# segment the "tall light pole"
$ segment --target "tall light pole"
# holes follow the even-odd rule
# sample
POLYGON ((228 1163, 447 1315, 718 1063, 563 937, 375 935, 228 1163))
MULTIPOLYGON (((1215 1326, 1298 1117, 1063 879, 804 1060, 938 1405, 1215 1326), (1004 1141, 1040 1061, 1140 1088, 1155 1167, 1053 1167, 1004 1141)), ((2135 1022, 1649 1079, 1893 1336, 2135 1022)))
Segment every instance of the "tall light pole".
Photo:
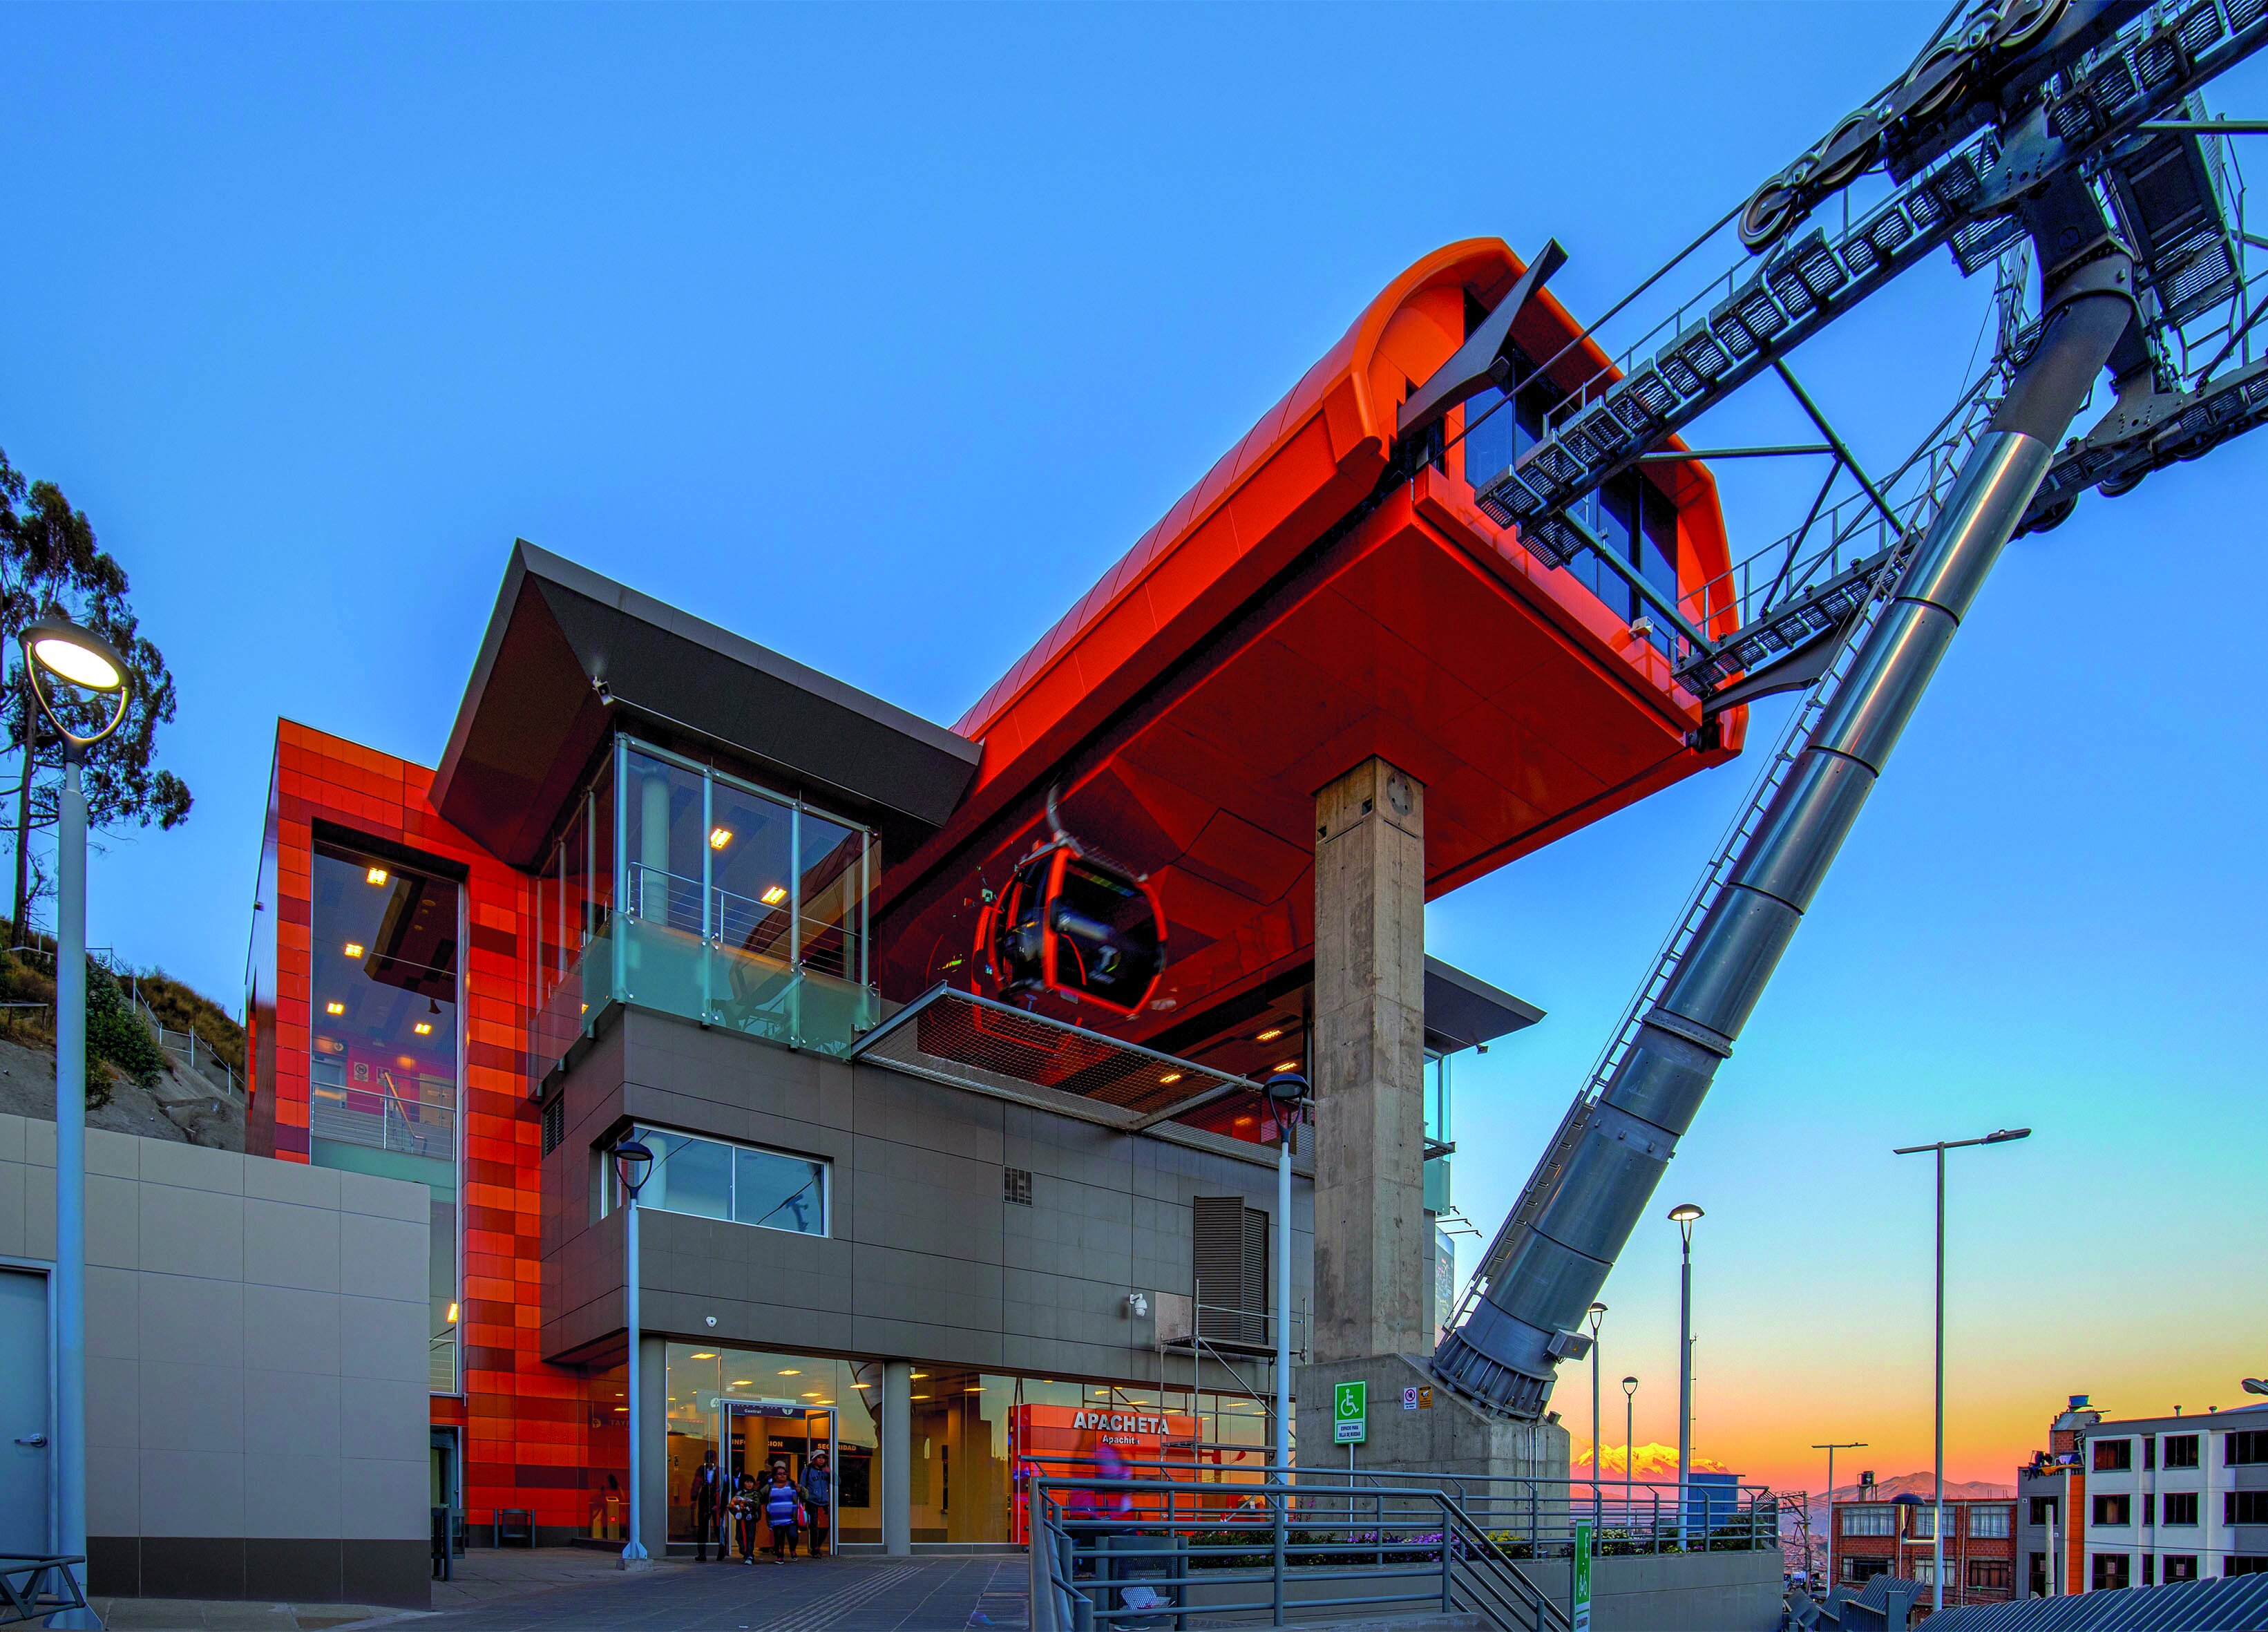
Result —
POLYGON ((1288 1481, 1291 1463, 1290 1414, 1291 1358, 1290 1355, 1292 1147, 1293 1127, 1309 1089, 1308 1079, 1296 1071, 1284 1071, 1270 1076, 1263 1089, 1277 1127, 1278 1143, 1274 1459, 1279 1481, 1288 1481))
POLYGON ((1694 1222, 1705 1215, 1702 1208, 1690 1202, 1674 1207, 1667 1216, 1679 1227, 1682 1244, 1681 1288, 1678 1518, 1679 1543, 1682 1549, 1689 1544, 1690 1473, 1691 1460, 1691 1388, 1692 1379, 1690 1318, 1690 1244, 1694 1222))
POLYGON ((1935 1371, 1933 1614, 1944 1608, 1944 1533, 1943 1517, 1945 1389, 1944 1376, 1945 1237, 1945 1154, 1948 1149, 2002 1143, 2029 1138, 2030 1128, 2001 1129, 1983 1137, 1896 1148, 1895 1155, 1935 1154, 1935 1371))
POLYGON ((1837 1444, 1815 1444, 1810 1448, 1824 1450, 1827 1453, 1827 1519, 1829 1537, 1827 1549, 1827 1561, 1830 1577, 1833 1569, 1833 1543, 1834 1531, 1833 1498, 1835 1488, 1833 1474, 1834 1452, 1838 1449, 1866 1448, 1868 1442, 1842 1442, 1837 1444))
POLYGON ((1601 1504, 1599 1482, 1602 1471, 1602 1447, 1601 1442, 1601 1362, 1598 1343, 1599 1333, 1607 1306, 1602 1302, 1594 1302, 1587 1311, 1592 1337, 1593 1427, 1592 1444, 1593 1461, 1594 1535, 1602 1528, 1602 1509, 1601 1504))
MULTIPOLYGON (((131 675, 122 657, 102 639, 59 616, 37 619, 21 632, 24 666, 40 714, 63 745, 63 777, 57 816, 56 1084, 55 1402, 56 1435, 53 1551, 83 1560, 86 1552, 85 1301, 85 1232, 86 816, 82 767, 88 750, 118 728, 131 699, 131 675), (58 681, 83 693, 77 699, 50 695, 58 681)), ((49 1627, 99 1628, 102 1623, 88 1608, 59 1611, 46 1621, 49 1627)), ((70 1567, 84 1598, 86 1583, 84 1562, 70 1567)), ((28 737, 37 738, 37 719, 25 722, 28 737)), ((27 743, 24 774, 29 776, 32 758, 27 743)))
POLYGON ((1621 1382, 1626 1399, 1625 1451, 1625 1529, 1634 1539, 1635 1528, 1632 1493, 1634 1395, 1638 1385, 1638 1377, 1627 1375, 1621 1382))
POLYGON ((642 1499, 639 1273, 638 1193, 651 1175, 654 1156, 645 1144, 626 1138, 615 1145, 611 1152, 626 1197, 626 1322, 628 1336, 627 1380, 629 1436, 629 1519, 627 1537, 618 1566, 625 1569, 647 1568, 651 1561, 641 1538, 642 1499))

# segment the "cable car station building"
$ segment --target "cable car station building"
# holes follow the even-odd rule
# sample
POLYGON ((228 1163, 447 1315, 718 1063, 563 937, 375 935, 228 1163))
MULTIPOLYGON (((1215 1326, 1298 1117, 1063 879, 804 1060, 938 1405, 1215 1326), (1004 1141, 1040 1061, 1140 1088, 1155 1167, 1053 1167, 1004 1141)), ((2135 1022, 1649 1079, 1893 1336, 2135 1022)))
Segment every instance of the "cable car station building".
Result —
MULTIPOLYGON (((1423 904, 1738 750, 1739 710, 1705 727, 1636 583, 1713 628, 1704 589, 1727 565, 1713 487, 1697 464, 1655 463, 1606 488, 1587 519, 1630 570, 1557 566, 1476 504, 1472 486, 1514 458, 1566 381, 1602 363, 1547 293, 1521 303, 1494 388, 1437 415, 1415 461, 1403 410, 1523 274, 1493 239, 1442 248, 1395 278, 1333 349, 950 730, 525 543, 515 547, 458 717, 431 771, 287 720, 278 727, 248 972, 255 1153, 423 1182, 432 1198, 429 1350, 372 1359, 373 1386, 430 1397, 435 1502, 548 1540, 622 1533, 630 1434, 640 1436, 646 1545, 690 1544, 689 1476, 711 1449, 730 1467, 834 1450, 840 1541, 887 1547, 1005 1543, 1016 1533, 1015 1460, 1123 1422, 1142 1456, 1201 1441, 1205 1460, 1264 1464, 1277 1231, 1290 1230, 1303 1409, 1327 1400, 1333 1377, 1390 1377, 1436 1338, 1435 1221, 1448 1204, 1447 1055, 1533 1023, 1537 1008, 1425 956, 1423 904), (606 1153, 633 1133, 658 1158, 640 1195, 640 1398, 629 1398, 623 1200, 606 1153), (1275 1217, 1276 1129, 1252 1084, 1290 1064, 1315 1082, 1314 1121, 1297 1133, 1292 1217, 1275 1217)), ((1565 1434, 1547 1422, 1509 1453, 1470 1409, 1444 1403, 1418 1444, 1373 1433, 1377 1465, 1515 1457, 1565 1473, 1565 1434)))

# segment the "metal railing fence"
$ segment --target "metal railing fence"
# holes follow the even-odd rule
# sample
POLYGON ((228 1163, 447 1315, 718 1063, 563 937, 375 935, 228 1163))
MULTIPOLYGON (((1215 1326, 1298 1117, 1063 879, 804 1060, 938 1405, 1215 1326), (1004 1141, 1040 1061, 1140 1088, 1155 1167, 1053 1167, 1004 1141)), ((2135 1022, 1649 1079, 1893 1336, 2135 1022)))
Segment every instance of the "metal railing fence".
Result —
POLYGON ((1388 1489, 1374 1486, 1271 1482, 1254 1488, 1249 1505, 1228 1514, 1189 1511, 1187 1484, 1171 1480, 1042 1477, 1032 1481, 1032 1632, 1094 1632, 1099 1628, 1183 1629, 1194 1614, 1208 1624, 1241 1620, 1278 1626, 1322 1612, 1474 1613, 1503 1632, 1566 1632, 1567 1614, 1452 1496, 1437 1488, 1388 1489))

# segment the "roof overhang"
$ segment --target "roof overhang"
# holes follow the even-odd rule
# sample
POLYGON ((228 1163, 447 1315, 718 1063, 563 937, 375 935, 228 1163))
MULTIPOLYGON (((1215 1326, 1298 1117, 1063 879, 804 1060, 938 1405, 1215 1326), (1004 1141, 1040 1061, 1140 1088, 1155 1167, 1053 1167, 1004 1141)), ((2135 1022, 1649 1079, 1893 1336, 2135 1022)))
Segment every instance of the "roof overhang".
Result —
POLYGON ((680 743, 706 744, 761 778, 879 828, 887 850, 902 854, 946 821, 976 772, 978 744, 748 640, 519 540, 433 785, 433 803, 444 816, 513 866, 534 865, 563 804, 614 725, 648 723, 680 743))
POLYGON ((1545 1014, 1540 1008, 1429 955, 1425 959, 1425 1027, 1426 1048, 1436 1052, 1449 1053, 1483 1045, 1538 1023, 1545 1014))

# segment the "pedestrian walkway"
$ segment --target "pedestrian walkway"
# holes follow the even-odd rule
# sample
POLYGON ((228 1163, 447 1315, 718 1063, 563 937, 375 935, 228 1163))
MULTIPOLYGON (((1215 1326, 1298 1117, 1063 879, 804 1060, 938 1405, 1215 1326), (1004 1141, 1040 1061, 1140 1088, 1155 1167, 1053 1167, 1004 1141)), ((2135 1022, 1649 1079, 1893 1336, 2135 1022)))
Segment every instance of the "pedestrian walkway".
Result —
POLYGON ((1027 1625, 1023 1586, 1026 1566, 1020 1558, 800 1559, 788 1564, 674 1563, 644 1572, 544 1586, 396 1624, 420 1632, 559 1632, 588 1628, 638 1628, 658 1632, 965 1632, 968 1628, 1020 1632, 1027 1625))

